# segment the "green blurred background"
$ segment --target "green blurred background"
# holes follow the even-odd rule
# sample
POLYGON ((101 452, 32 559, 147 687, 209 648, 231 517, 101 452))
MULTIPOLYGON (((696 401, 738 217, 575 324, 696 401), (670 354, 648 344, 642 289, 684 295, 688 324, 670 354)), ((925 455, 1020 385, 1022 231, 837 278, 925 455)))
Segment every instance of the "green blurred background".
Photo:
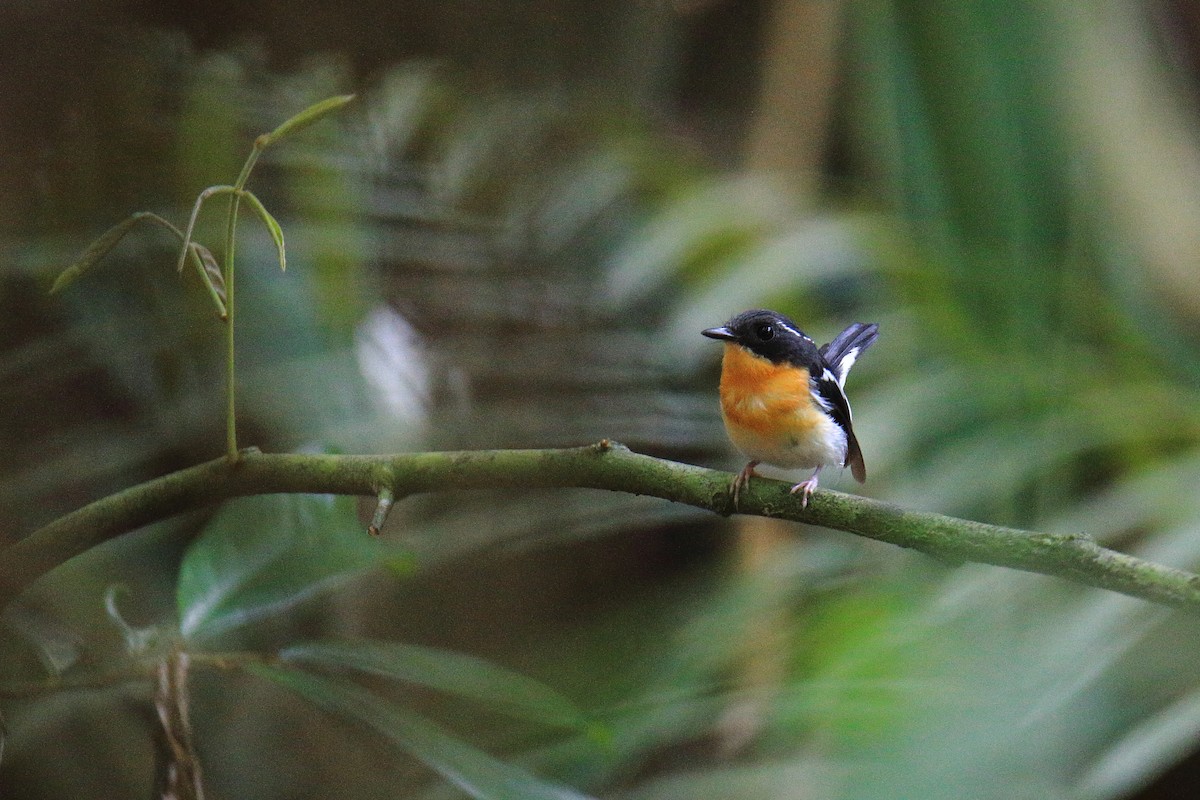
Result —
MULTIPOLYGON (((274 269, 271 239, 247 220, 239 246, 241 437, 263 449, 355 452, 576 445, 610 437, 646 453, 736 469, 716 412, 717 349, 697 333, 752 305, 782 309, 823 342, 853 319, 880 322, 881 338, 848 381, 870 476, 865 488, 833 475, 821 485, 989 522, 1092 535, 1107 545, 1189 570, 1200 569, 1200 13, 1192 2, 1024 0, 681 0, 666 2, 34 2, 0 7, 0 543, 12 542, 85 502, 223 452, 221 332, 194 277, 175 275, 171 240, 140 230, 68 292, 48 298, 52 278, 106 227, 143 208, 181 223, 199 189, 233 180, 254 136, 329 94, 359 92, 357 103, 267 153, 251 183, 288 235, 289 271, 274 269)), ((392 515, 382 567, 343 572, 212 645, 223 651, 272 653, 301 638, 350 636, 461 651, 544 681, 588 713, 588 731, 524 724, 428 689, 376 688, 471 745, 544 780, 603 798, 1192 798, 1200 785, 1200 631, 1194 619, 1127 598, 996 568, 945 564, 843 534, 707 515, 648 499, 587 492, 514 492, 412 497, 392 515)), ((130 660, 103 597, 121 583, 120 616, 136 626, 175 626, 180 560, 207 536, 263 541, 279 510, 194 513, 124 537, 46 576, 0 619, 0 705, 6 725, 0 797, 144 797, 153 793, 156 757, 150 682, 120 677, 89 689, 54 690, 53 680, 120 673, 130 660)), ((422 755, 236 670, 196 669, 190 707, 209 797, 460 797, 422 755)), ((216 214, 200 226, 201 241, 220 242, 216 214)))

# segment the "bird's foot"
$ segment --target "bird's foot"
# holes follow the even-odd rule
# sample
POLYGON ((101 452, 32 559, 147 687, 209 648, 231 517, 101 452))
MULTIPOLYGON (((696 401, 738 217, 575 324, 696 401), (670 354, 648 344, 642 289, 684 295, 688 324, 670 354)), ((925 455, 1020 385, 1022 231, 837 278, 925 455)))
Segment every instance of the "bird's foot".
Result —
POLYGON ((794 494, 801 493, 801 501, 802 508, 806 508, 813 491, 818 487, 818 477, 820 470, 819 467, 810 478, 795 485, 790 489, 790 493, 794 494))
POLYGON ((755 469, 759 462, 757 461, 750 461, 734 478, 730 485, 735 511, 738 507, 739 503, 739 498, 741 491, 749 485, 750 478, 757 475, 755 469))

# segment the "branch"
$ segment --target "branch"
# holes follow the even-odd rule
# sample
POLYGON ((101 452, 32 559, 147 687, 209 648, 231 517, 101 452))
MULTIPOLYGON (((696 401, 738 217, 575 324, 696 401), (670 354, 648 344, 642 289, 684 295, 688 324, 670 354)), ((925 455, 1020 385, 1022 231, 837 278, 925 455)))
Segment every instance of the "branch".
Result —
MULTIPOLYGON (((417 493, 468 489, 590 488, 653 496, 729 515, 734 512, 729 491, 731 474, 641 455, 606 440, 595 445, 569 449, 439 452, 378 456, 244 453, 235 463, 222 458, 158 478, 97 501, 55 521, 5 550, 0 558, 0 610, 40 576, 73 557, 112 538, 155 521, 238 496, 278 493, 322 493, 401 497, 417 493)), ((786 519, 841 530, 922 552, 944 561, 985 563, 1053 576, 1166 605, 1200 613, 1200 576, 1106 549, 1083 535, 1041 534, 899 508, 895 505, 831 491, 817 491, 805 510, 784 482, 756 478, 740 496, 739 513, 786 519)))

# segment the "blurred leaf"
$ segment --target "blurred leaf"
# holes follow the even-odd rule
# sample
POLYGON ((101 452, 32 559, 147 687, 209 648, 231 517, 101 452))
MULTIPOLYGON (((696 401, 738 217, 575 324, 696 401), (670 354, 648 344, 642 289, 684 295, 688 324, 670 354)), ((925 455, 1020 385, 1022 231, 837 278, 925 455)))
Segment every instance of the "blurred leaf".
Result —
POLYGON ((1191 753, 1200 737, 1200 689, 1191 693, 1127 731, 1112 747, 1098 756, 1092 769, 1081 777, 1080 797, 1106 798, 1130 796, 1164 770, 1191 753))
POLYGON ((667 324, 672 351, 689 359, 711 350, 712 343, 699 336, 699 328, 722 323, 739 310, 762 305, 781 296, 811 291, 818 283, 858 274, 866 257, 864 246, 863 219, 844 215, 807 219, 772 236, 760 238, 727 257, 720 273, 686 295, 667 324))
POLYGON ((794 219, 797 211, 794 201, 776 185, 758 176, 741 177, 696 186, 662 210, 609 259, 606 286, 609 302, 617 306, 646 297, 661 287, 674 274, 692 263, 703 253, 727 253, 736 246, 753 244, 763 235, 794 219))
POLYGON ((447 88, 436 80, 433 65, 422 62, 396 65, 382 77, 368 99, 364 100, 364 112, 369 122, 369 133, 382 170, 388 168, 392 158, 402 156, 415 139, 435 106, 437 96, 447 88))
POLYGON ((540 682, 473 656, 434 648, 387 642, 357 641, 353 642, 312 642, 286 648, 278 655, 286 662, 352 669, 473 699, 503 713, 545 724, 582 730, 588 728, 588 718, 569 699, 540 682))
POLYGON ((328 98, 312 105, 285 121, 264 137, 263 147, 269 145, 288 135, 296 133, 311 125, 355 99, 356 95, 348 94, 328 98))
POLYGON ((536 162, 538 149, 552 133, 558 116, 552 107, 536 97, 520 97, 504 96, 480 105, 467 113, 463 123, 449 130, 444 142, 436 191, 441 201, 464 210, 483 212, 493 209, 497 203, 506 205, 515 185, 527 193, 532 188, 525 176, 529 165, 536 162))
POLYGON ((747 766, 716 766, 672 773, 646 781, 635 788, 616 795, 621 800, 696 800, 700 798, 736 798, 740 800, 811 800, 844 796, 839 791, 845 766, 825 756, 815 756, 808 758, 758 762, 747 766))
POLYGON ((50 294, 55 294, 75 282, 86 272, 92 268, 114 248, 134 226, 143 221, 154 223, 166 228, 182 239, 180 231, 164 219, 150 212, 137 212, 113 226, 89 245, 76 261, 61 273, 54 282, 50 290, 50 294))
POLYGON ((542 253, 555 253, 577 242, 587 227, 596 223, 606 209, 618 206, 621 199, 630 195, 636 187, 636 176, 625 155, 614 148, 590 151, 558 167, 550 179, 550 185, 535 193, 523 202, 527 205, 528 227, 537 238, 535 245, 542 253))
POLYGON ((181 566, 177 594, 177 605, 182 635, 191 639, 213 636, 273 614, 334 587, 355 574, 380 563, 392 553, 383 542, 368 536, 356 517, 354 498, 328 495, 270 495, 229 501, 188 549, 181 566))
MULTIPOLYGON (((59 619, 53 617, 34 607, 22 604, 14 604, 0 616, 0 629, 14 633, 29 647, 47 675, 60 675, 78 664, 84 655, 84 638, 59 619)), ((14 664, 18 662, 13 648, 6 651, 7 664, 14 664)))
POLYGON ((568 788, 543 781, 516 766, 500 761, 457 738, 425 718, 395 705, 380 696, 353 684, 300 671, 257 665, 248 668, 254 673, 293 691, 327 711, 362 722, 478 800, 585 800, 586 796, 568 788))
POLYGON ((284 238, 282 228, 257 197, 251 191, 244 191, 241 196, 248 200, 253 209, 258 215, 266 227, 271 236, 276 248, 281 271, 286 271, 286 258, 284 238))
MULTIPOLYGON (((1200 497, 1195 488, 1200 469, 1200 451, 1193 448, 1150 468, 1123 477, 1106 489, 1069 509, 1051 524, 1048 529, 1065 532, 1083 531, 1103 542, 1148 524, 1193 526, 1200 517, 1200 497)), ((1189 561, 1181 560, 1173 563, 1186 568, 1189 561)), ((1200 551, 1200 539, 1195 540, 1200 551)))

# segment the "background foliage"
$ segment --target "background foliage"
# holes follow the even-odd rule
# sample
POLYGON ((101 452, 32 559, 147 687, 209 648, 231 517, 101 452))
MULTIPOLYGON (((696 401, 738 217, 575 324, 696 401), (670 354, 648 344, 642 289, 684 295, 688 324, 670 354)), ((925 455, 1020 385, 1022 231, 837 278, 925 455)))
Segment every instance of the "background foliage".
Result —
MULTIPOLYGON (((221 452, 221 346, 218 324, 193 276, 175 277, 169 236, 134 235, 83 283, 48 301, 50 280, 104 227, 141 208, 181 221, 199 188, 232 180, 253 136, 324 96, 359 90, 359 103, 266 155, 253 186, 288 235, 289 272, 278 275, 271 238, 246 224, 239 248, 242 440, 268 449, 333 448, 347 451, 571 445, 609 436, 651 453, 734 467, 715 413, 715 352, 697 332, 752 304, 781 308, 826 340, 852 317, 880 321, 884 336, 849 381, 874 494, 911 506, 1048 531, 1085 531, 1111 545, 1187 569, 1200 568, 1197 232, 1196 21, 1188 4, 1017 2, 710 2, 603 6, 549 0, 526 4, 311 4, 299 13, 255 2, 222 9, 99 4, 66 21, 52 5, 7 12, 0 184, 2 466, 0 536, 11 541, 90 499, 221 452)), ((362 538, 362 510, 329 498, 250 499, 135 533, 55 571, 0 619, 0 694, 7 730, 0 780, 2 796, 145 796, 157 778, 154 665, 182 649, 190 654, 190 717, 208 796, 313 797, 966 797, 1110 798, 1192 796, 1200 711, 1195 622, 1136 601, 991 568, 943 565, 839 534, 716 520, 641 498, 510 492, 413 498, 398 507, 381 541, 362 538)))

